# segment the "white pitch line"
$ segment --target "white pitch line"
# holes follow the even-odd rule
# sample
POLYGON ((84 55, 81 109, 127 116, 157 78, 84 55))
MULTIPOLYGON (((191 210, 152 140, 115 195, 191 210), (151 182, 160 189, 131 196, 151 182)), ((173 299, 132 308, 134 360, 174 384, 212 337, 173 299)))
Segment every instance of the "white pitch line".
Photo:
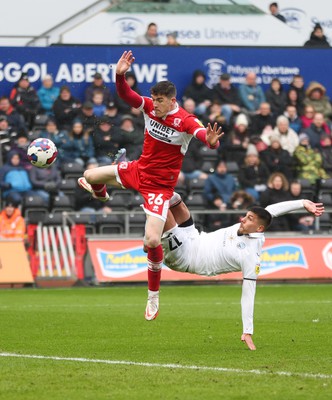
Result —
POLYGON ((127 365, 154 368, 179 369, 186 370, 208 371, 245 374, 262 375, 267 375, 274 376, 272 375, 291 377, 319 379, 332 379, 332 375, 324 374, 301 373, 282 371, 276 371, 250 370, 246 370, 235 368, 211 367, 205 366, 186 365, 176 364, 169 364, 155 363, 114 360, 92 359, 87 358, 65 357, 51 356, 35 355, 12 353, 2 352, 4 353, 0 353, 0 357, 10 357, 30 359, 37 359, 57 361, 82 362, 83 363, 95 363, 113 365, 127 365))

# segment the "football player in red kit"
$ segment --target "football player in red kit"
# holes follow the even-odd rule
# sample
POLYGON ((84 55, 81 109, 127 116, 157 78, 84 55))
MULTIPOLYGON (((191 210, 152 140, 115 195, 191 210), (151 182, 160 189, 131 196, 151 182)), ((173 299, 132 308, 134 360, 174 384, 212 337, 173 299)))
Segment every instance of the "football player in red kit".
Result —
POLYGON ((116 67, 116 86, 119 96, 132 107, 140 109, 144 115, 145 123, 144 142, 142 154, 139 159, 131 162, 122 161, 115 165, 104 166, 93 169, 86 170, 83 177, 78 180, 79 185, 101 201, 107 201, 109 197, 105 185, 137 190, 144 198, 143 208, 146 214, 146 221, 144 243, 147 250, 148 274, 148 300, 145 312, 145 320, 154 320, 158 314, 159 308, 159 292, 163 254, 161 243, 161 238, 169 206, 169 201, 172 197, 181 167, 183 158, 187 150, 190 140, 194 137, 202 142, 210 148, 218 148, 219 140, 223 134, 221 128, 216 124, 212 127, 209 123, 206 129, 196 116, 189 113, 179 106, 176 100, 176 87, 171 81, 161 81, 151 88, 151 98, 142 96, 133 91, 126 82, 125 75, 135 60, 132 51, 125 51, 120 58, 116 67))

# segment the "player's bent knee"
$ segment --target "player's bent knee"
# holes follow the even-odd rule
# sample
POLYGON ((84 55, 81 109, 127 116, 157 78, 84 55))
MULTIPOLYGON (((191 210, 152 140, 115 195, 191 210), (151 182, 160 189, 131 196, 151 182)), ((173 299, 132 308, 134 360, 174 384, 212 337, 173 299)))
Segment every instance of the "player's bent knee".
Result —
POLYGON ((157 237, 152 237, 148 238, 145 240, 145 244, 147 247, 148 248, 155 248, 159 246, 161 242, 160 243, 160 238, 156 236, 157 237))

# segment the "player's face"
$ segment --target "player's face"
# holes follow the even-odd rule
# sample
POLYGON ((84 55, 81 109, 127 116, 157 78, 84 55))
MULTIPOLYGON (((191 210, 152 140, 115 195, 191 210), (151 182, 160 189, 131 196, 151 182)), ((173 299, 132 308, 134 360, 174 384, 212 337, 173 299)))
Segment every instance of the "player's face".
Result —
POLYGON ((165 117, 167 113, 171 111, 175 108, 176 100, 173 96, 173 98, 168 98, 167 96, 163 95, 152 95, 151 97, 153 101, 154 110, 157 117, 161 118, 165 117))
POLYGON ((249 210, 245 217, 242 218, 240 226, 238 230, 239 235, 240 234, 248 234, 258 232, 263 232, 264 230, 264 226, 262 225, 260 220, 257 215, 250 211, 249 210))

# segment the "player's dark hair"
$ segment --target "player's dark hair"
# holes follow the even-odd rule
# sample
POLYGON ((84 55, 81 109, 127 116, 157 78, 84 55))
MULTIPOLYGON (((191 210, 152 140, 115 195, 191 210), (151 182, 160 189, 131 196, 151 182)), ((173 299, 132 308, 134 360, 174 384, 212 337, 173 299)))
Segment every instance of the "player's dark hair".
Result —
POLYGON ((161 81, 157 83, 150 89, 150 93, 153 95, 163 95, 167 97, 168 98, 176 97, 177 93, 174 83, 171 82, 167 80, 165 81, 161 81))
POLYGON ((250 211, 256 215, 261 221, 265 228, 266 229, 269 227, 272 221, 272 217, 270 213, 264 208, 259 206, 252 206, 248 208, 248 211, 250 211))

